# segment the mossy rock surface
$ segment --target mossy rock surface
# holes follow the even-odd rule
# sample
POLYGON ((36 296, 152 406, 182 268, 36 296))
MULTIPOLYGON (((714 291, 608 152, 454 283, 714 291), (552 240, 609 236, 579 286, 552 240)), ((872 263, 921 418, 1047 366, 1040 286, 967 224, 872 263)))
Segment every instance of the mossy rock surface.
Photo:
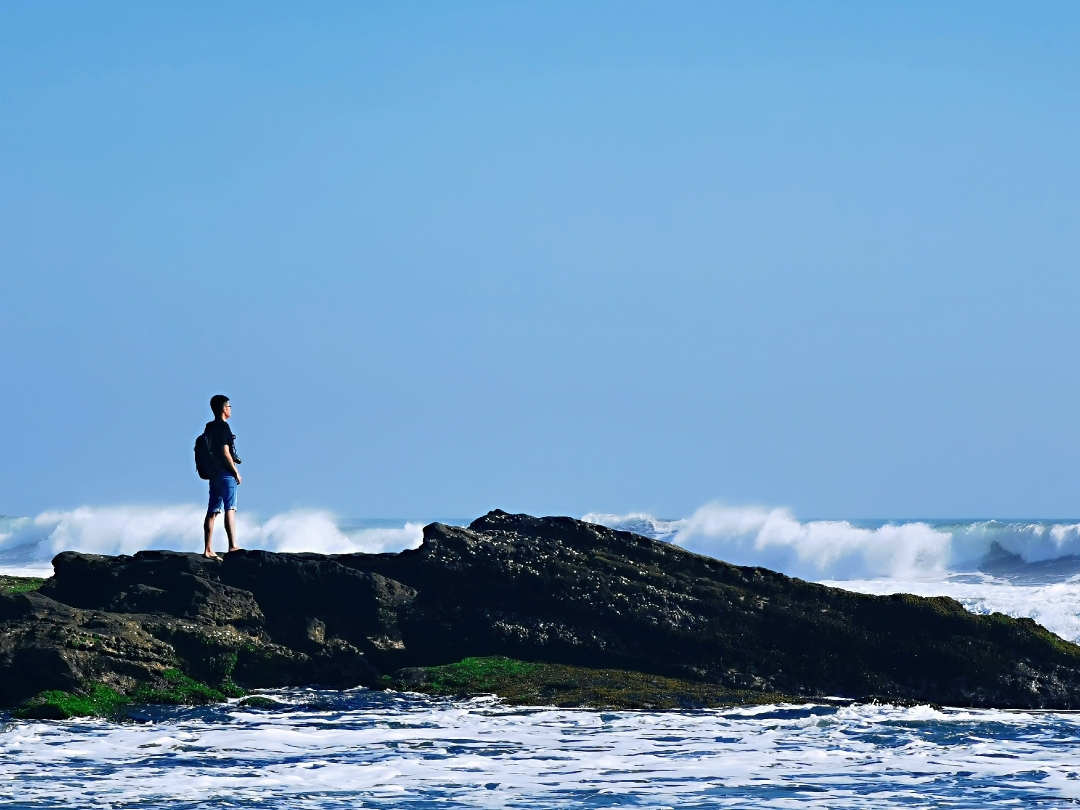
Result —
POLYGON ((0 594, 13 594, 31 592, 39 590, 45 580, 44 578, 0 575, 0 594))
POLYGON ((76 717, 119 717, 127 705, 205 705, 223 702, 229 698, 243 696, 245 692, 228 681, 213 687, 195 680, 174 669, 165 671, 159 681, 153 684, 141 684, 128 694, 102 684, 89 684, 76 692, 53 690, 44 691, 23 702, 13 713, 19 719, 50 719, 61 720, 76 717))
POLYGON ((804 701, 781 693, 731 689, 722 686, 616 669, 596 669, 549 663, 527 662, 497 656, 468 658, 451 665, 404 669, 383 679, 381 685, 386 688, 448 696, 476 694, 495 694, 511 705, 546 705, 569 708, 660 710, 665 709, 691 709, 804 701))
POLYGON ((79 693, 73 693, 56 690, 45 691, 24 702, 15 712, 15 716, 24 719, 46 719, 61 720, 76 717, 108 717, 117 715, 123 706, 130 702, 129 698, 111 687, 94 683, 79 693))
POLYGON ((156 685, 142 685, 131 693, 129 702, 139 704, 188 705, 204 705, 223 702, 230 697, 240 697, 246 693, 229 682, 213 687, 195 680, 174 669, 163 672, 162 682, 156 685))
POLYGON ((254 709, 267 710, 285 709, 290 708, 289 705, 260 695, 255 695, 246 697, 237 704, 242 707, 254 709))

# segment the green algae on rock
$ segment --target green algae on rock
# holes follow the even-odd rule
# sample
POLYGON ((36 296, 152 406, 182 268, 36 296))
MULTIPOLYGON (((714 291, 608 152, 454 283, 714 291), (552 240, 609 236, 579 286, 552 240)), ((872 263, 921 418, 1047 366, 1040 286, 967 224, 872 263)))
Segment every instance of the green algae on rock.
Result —
POLYGON ((224 702, 228 697, 242 697, 246 692, 228 681, 221 682, 216 688, 192 679, 174 668, 162 673, 162 682, 156 685, 142 684, 131 693, 129 702, 136 704, 201 705, 224 702))
POLYGON ((44 691, 24 702, 14 713, 16 717, 23 719, 48 719, 61 720, 76 717, 111 717, 117 715, 121 708, 130 702, 129 698, 112 688, 101 684, 93 684, 75 693, 58 690, 50 690, 44 691))
POLYGON ((160 679, 153 683, 141 683, 128 694, 104 684, 88 684, 72 692, 60 690, 46 690, 23 702, 14 713, 19 719, 69 719, 73 717, 118 717, 128 705, 205 705, 223 702, 229 698, 242 696, 246 693, 231 683, 224 683, 216 688, 192 679, 175 669, 163 671, 160 679))
POLYGON ((519 661, 500 656, 468 658, 451 665, 404 669, 381 680, 379 687, 437 695, 494 694, 510 705, 542 705, 572 708, 635 710, 697 709, 731 706, 800 702, 805 700, 778 693, 726 688, 722 686, 618 669, 596 669, 559 664, 519 661))
POLYGON ((36 591, 47 581, 43 578, 33 577, 23 577, 4 575, 0 575, 0 594, 11 594, 24 593, 36 591))

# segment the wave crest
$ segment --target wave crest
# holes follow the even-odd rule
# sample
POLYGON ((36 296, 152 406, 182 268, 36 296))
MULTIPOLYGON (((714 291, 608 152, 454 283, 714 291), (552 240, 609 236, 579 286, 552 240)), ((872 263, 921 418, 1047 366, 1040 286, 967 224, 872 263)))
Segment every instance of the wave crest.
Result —
MULTIPOLYGON (((196 505, 81 508, 68 511, 47 511, 33 518, 0 518, 0 562, 28 565, 44 563, 61 551, 70 550, 100 554, 130 554, 149 548, 199 552, 203 546, 202 525, 205 509, 196 505)), ((243 547, 285 552, 309 551, 322 553, 385 552, 418 547, 422 540, 422 524, 409 522, 401 526, 341 529, 332 513, 323 511, 298 510, 280 514, 263 521, 244 513, 237 515, 238 539, 243 547)), ((215 534, 215 544, 219 549, 225 545, 224 530, 219 521, 215 534)))
POLYGON ((827 520, 799 521, 784 509, 759 507, 733 507, 711 502, 686 519, 665 520, 641 513, 622 515, 589 513, 584 520, 673 542, 690 550, 740 565, 762 566, 811 580, 942 578, 952 571, 970 569, 997 548, 1028 564, 1080 555, 1080 523, 978 521, 942 523, 915 521, 863 526, 847 521, 827 520))

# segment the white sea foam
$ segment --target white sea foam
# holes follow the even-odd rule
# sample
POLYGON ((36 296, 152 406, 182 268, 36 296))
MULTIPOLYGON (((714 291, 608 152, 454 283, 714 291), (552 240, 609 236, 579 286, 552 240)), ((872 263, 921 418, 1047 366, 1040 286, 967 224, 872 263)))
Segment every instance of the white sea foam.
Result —
MULTIPOLYGON (((202 522, 205 508, 191 504, 161 507, 84 507, 73 510, 44 512, 33 518, 5 518, 0 521, 0 564, 6 570, 41 570, 58 551, 70 550, 102 554, 131 554, 144 549, 200 550, 202 546, 202 522)), ((261 520, 241 511, 236 518, 239 538, 243 547, 282 551, 306 551, 333 553, 397 551, 418 546, 422 539, 422 524, 409 522, 395 527, 377 527, 342 529, 333 515, 322 511, 292 511, 261 520)), ((226 542, 220 520, 216 532, 216 543, 220 548, 226 542)))
POLYGON ((295 690, 273 693, 278 699, 300 703, 319 697, 331 704, 323 711, 296 709, 270 713, 237 709, 164 710, 158 721, 140 726, 97 722, 16 722, 0 733, 0 790, 19 806, 134 807, 216 807, 228 805, 293 808, 388 807, 594 807, 598 806, 815 808, 964 807, 991 803, 1057 806, 1080 798, 1074 747, 1080 738, 1080 724, 1074 716, 864 706, 846 708, 776 707, 682 713, 608 712, 509 709, 489 699, 449 701, 364 692, 331 695, 295 690))
POLYGON ((979 521, 942 523, 900 522, 867 527, 836 520, 797 521, 787 510, 708 504, 686 519, 666 520, 640 513, 625 515, 590 513, 585 520, 670 541, 693 551, 740 565, 763 566, 795 576, 855 591, 878 594, 911 593, 927 596, 951 596, 975 613, 1001 612, 1016 617, 1029 617, 1066 639, 1080 642, 1080 575, 1068 576, 1080 567, 1072 557, 1080 550, 1077 523, 979 521), (993 551, 1017 555, 1013 577, 991 576, 973 570, 993 551), (1061 563, 1052 578, 1046 565, 1048 560, 1061 563))
POLYGON ((593 514, 585 515, 584 520, 614 527, 640 531, 650 525, 656 528, 650 533, 694 551, 741 565, 760 565, 807 579, 888 576, 904 576, 916 573, 946 575, 951 557, 951 536, 922 522, 864 528, 845 521, 797 521, 787 510, 755 507, 726 507, 719 504, 709 504, 697 510, 691 517, 679 520, 664 521, 640 514, 624 516, 593 514))
POLYGON ((923 596, 948 596, 954 598, 970 611, 980 614, 999 612, 1016 617, 1028 617, 1065 639, 1080 643, 1080 581, 1074 578, 1067 581, 1043 584, 1017 584, 1004 579, 987 575, 963 574, 935 580, 904 580, 886 579, 864 580, 823 580, 824 584, 864 593, 879 594, 908 593, 923 596))
POLYGON ((976 521, 951 523, 918 521, 898 522, 869 527, 842 520, 798 521, 787 509, 756 507, 732 507, 714 503, 702 507, 688 518, 665 520, 641 513, 625 515, 589 513, 584 520, 668 540, 691 550, 741 565, 759 565, 808 579, 943 578, 956 569, 973 566, 996 546, 1030 564, 1080 554, 1080 523, 976 521))

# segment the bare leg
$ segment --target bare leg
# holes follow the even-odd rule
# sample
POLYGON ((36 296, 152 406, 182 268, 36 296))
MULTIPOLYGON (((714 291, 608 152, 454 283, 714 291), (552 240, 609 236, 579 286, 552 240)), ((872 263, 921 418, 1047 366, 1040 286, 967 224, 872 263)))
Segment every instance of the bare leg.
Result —
MULTIPOLYGON (((203 556, 212 559, 218 559, 217 555, 213 552, 211 544, 217 513, 211 513, 206 516, 203 524, 205 547, 203 556)), ((226 519, 226 525, 228 531, 228 519, 226 519)))
POLYGON ((225 511, 224 524, 229 543, 229 551, 241 550, 236 541, 235 516, 235 509, 225 511))

